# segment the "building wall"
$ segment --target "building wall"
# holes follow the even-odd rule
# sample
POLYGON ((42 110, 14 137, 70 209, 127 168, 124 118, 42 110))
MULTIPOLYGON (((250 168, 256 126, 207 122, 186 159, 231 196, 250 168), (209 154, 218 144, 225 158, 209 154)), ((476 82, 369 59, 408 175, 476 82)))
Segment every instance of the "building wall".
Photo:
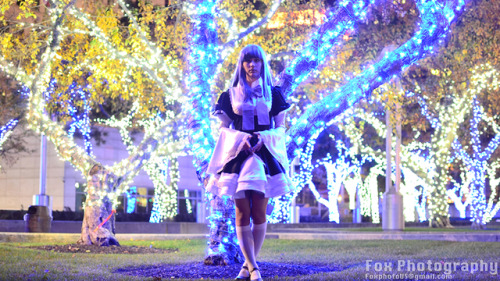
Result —
MULTIPOLYGON (((32 203, 33 195, 39 194, 40 168, 40 136, 34 136, 26 139, 27 145, 33 153, 20 155, 18 160, 11 168, 0 162, 3 169, 0 173, 0 209, 7 210, 26 210, 32 203)), ((69 209, 73 211, 77 210, 76 201, 76 183, 82 184, 86 182, 85 177, 69 163, 60 160, 52 143, 47 142, 47 181, 46 194, 52 197, 52 210, 59 210, 69 209)), ((117 129, 113 128, 99 128, 104 136, 104 142, 98 145, 93 142, 93 152, 97 160, 105 165, 110 165, 127 158, 128 154, 117 129)), ((184 156, 179 158, 180 180, 178 185, 180 190, 202 190, 194 169, 191 156, 184 156)), ((131 185, 144 188, 153 189, 154 185, 145 171, 140 171, 131 185)), ((139 133, 133 136, 137 143, 143 138, 139 133)), ((83 145, 83 140, 77 140, 78 144, 83 145)), ((17 127, 13 133, 23 128, 17 127)))
MULTIPOLYGON (((30 136, 25 139, 26 144, 33 153, 24 153, 20 155, 18 160, 12 167, 8 167, 6 164, 2 163, 2 171, 0 171, 0 209, 9 210, 18 210, 22 209, 26 210, 33 202, 33 195, 39 194, 40 180, 40 136, 30 136)), ((52 197, 53 208, 59 210, 64 208, 64 162, 59 159, 53 145, 48 142, 47 147, 47 164, 46 187, 46 193, 52 197)), ((13 133, 23 128, 17 127, 13 133)))

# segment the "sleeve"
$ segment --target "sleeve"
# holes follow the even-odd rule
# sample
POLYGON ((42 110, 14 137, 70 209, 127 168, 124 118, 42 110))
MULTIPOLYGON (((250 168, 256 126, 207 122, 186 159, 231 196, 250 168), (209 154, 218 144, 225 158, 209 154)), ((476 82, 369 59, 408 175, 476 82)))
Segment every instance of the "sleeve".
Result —
POLYGON ((271 113, 271 116, 275 116, 284 111, 290 108, 291 105, 288 103, 286 101, 282 94, 280 87, 273 87, 272 90, 272 105, 270 113, 271 113))
POLYGON ((225 91, 220 95, 218 100, 214 108, 213 115, 217 116, 224 115, 228 117, 229 119, 234 120, 235 118, 235 114, 232 108, 229 95, 229 91, 225 91))

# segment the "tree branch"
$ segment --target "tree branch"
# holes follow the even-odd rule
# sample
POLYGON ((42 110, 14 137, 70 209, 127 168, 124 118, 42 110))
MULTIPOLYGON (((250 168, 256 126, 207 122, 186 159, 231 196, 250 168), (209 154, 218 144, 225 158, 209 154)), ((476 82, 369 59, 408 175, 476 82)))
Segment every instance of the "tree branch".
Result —
MULTIPOLYGON (((165 94, 166 102, 174 102, 182 99, 183 97, 180 88, 172 88, 166 85, 162 79, 158 75, 158 70, 154 68, 146 62, 135 57, 124 51, 119 50, 104 36, 102 31, 93 21, 89 19, 87 15, 76 8, 72 8, 72 13, 79 16, 79 18, 83 20, 84 24, 91 30, 93 35, 102 43, 104 44, 107 51, 112 59, 116 59, 122 61, 127 64, 130 68, 135 67, 139 65, 162 90, 165 94), (173 94, 170 96, 166 96, 167 93, 173 94)), ((170 80, 175 81, 174 77, 171 77, 168 71, 166 73, 170 80)), ((174 85, 178 82, 173 82, 174 85)))
MULTIPOLYGON (((228 48, 233 48, 237 42, 244 38, 253 32, 258 28, 267 23, 272 17, 275 13, 277 9, 280 5, 282 0, 276 0, 270 8, 265 16, 254 24, 250 26, 244 31, 240 33, 237 35, 230 36, 230 40, 224 44, 223 44, 222 48, 223 52, 228 48)), ((232 23, 232 18, 231 21, 232 23)))

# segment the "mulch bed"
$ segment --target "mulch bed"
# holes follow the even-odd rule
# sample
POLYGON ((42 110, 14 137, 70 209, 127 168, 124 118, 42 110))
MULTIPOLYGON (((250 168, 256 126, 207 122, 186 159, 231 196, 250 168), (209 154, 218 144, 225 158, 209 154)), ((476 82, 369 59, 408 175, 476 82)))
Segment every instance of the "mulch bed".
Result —
MULTIPOLYGON (((179 264, 163 264, 151 266, 145 266, 125 268, 118 269, 113 272, 132 276, 147 277, 153 277, 155 280, 183 278, 190 279, 218 279, 235 278, 240 271, 241 265, 237 264, 222 266, 216 266, 206 265, 202 262, 197 263, 179 264)), ((288 276, 308 275, 323 272, 341 271, 340 267, 321 265, 294 264, 263 262, 258 263, 263 278, 276 278, 288 276)))
POLYGON ((178 249, 161 249, 152 247, 122 246, 98 246, 94 245, 72 244, 67 245, 56 245, 34 246, 28 248, 50 251, 54 252, 69 253, 82 253, 105 254, 156 254, 169 253, 178 251, 178 249))
MULTIPOLYGON (((159 265, 119 268, 113 272, 130 276, 147 277, 151 277, 155 280, 183 278, 188 279, 224 279, 236 277, 240 270, 241 264, 236 264, 224 266, 218 266, 206 265, 202 261, 195 263, 171 264, 159 264, 159 265)), ((65 253, 82 253, 105 254, 155 254, 177 252, 179 249, 161 249, 152 247, 122 246, 111 246, 107 247, 91 245, 69 244, 65 245, 56 245, 34 246, 28 248, 65 253)), ((263 278, 273 278, 297 276, 314 274, 322 272, 327 272, 340 271, 342 268, 338 266, 315 264, 296 264, 264 262, 258 263, 263 278)))

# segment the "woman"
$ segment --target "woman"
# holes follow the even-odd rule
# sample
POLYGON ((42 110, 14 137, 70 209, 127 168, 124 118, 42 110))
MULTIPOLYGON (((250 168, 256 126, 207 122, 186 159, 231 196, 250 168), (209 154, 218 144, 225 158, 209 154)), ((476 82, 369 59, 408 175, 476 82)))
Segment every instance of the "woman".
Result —
POLYGON ((245 262, 236 280, 262 280, 256 261, 265 237, 267 226, 266 210, 269 198, 280 196, 287 193, 291 190, 291 181, 287 175, 288 167, 285 144, 285 112, 290 106, 283 97, 279 88, 272 85, 272 79, 265 53, 261 47, 256 45, 248 45, 241 51, 230 89, 222 93, 216 105, 214 114, 221 120, 221 132, 207 171, 212 175, 206 190, 218 196, 232 196, 236 206, 236 231, 241 250, 245 258, 245 262), (252 219, 253 227, 249 226, 252 219))

